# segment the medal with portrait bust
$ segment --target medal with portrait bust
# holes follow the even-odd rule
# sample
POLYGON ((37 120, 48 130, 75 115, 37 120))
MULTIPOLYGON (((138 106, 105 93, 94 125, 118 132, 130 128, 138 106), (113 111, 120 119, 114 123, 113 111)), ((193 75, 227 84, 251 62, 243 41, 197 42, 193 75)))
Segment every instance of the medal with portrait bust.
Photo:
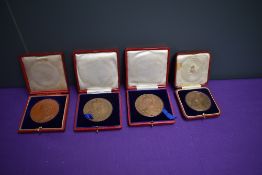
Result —
POLYGON ((89 115, 93 116, 87 119, 91 121, 94 122, 100 122, 104 121, 110 117, 112 113, 113 109, 112 105, 107 99, 103 98, 96 98, 89 100, 84 106, 83 111, 84 115, 89 115))
POLYGON ((155 117, 159 115, 162 111, 164 107, 164 104, 160 97, 156 96, 158 95, 150 94, 143 94, 138 97, 135 102, 135 107, 139 114, 146 117, 155 117))
POLYGON ((33 121, 37 123, 45 123, 50 121, 56 117, 59 111, 59 105, 56 100, 50 99, 43 99, 36 103, 32 108, 30 112, 30 116, 33 121))
POLYGON ((188 93, 187 93, 185 97, 185 101, 188 106, 192 109, 196 111, 203 112, 208 110, 209 108, 210 110, 211 105, 211 101, 209 97, 205 94, 199 91, 192 91, 188 93))

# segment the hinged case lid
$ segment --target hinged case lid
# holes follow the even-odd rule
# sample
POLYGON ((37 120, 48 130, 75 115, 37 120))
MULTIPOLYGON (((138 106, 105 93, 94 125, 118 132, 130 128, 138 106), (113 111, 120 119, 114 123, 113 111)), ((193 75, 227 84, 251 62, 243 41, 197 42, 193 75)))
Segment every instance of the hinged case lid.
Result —
POLYGON ((168 82, 168 78, 169 52, 169 48, 126 48, 125 50, 126 78, 126 85, 127 89, 154 89, 154 87, 166 87, 168 82))
POLYGON ((208 81, 209 76, 210 60, 210 53, 203 51, 197 51, 195 52, 181 52, 177 53, 176 58, 175 68, 176 72, 174 82, 175 87, 177 88, 181 88, 186 89, 187 87, 191 88, 192 87, 200 87, 206 85, 208 81))
POLYGON ((64 62, 63 54, 59 52, 54 52, 56 53, 33 54, 28 54, 21 56, 19 60, 20 62, 23 74, 29 94, 47 94, 64 93, 68 93, 68 88, 64 62))
POLYGON ((93 50, 75 51, 73 54, 75 73, 76 78, 77 82, 78 91, 79 93, 88 92, 92 93, 95 92, 107 92, 109 88, 112 91, 119 91, 119 82, 118 59, 118 49, 111 49, 109 50, 93 50))

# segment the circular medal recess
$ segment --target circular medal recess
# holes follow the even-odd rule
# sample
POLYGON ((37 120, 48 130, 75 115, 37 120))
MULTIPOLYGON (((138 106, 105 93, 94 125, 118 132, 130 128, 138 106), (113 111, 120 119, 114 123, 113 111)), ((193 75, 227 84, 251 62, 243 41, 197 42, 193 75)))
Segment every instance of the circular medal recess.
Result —
POLYGON ((59 81, 59 72, 55 66, 47 62, 45 62, 41 61, 43 62, 38 62, 32 65, 30 69, 30 73, 32 81, 34 81, 37 86, 42 87, 50 87, 56 86, 59 81))
POLYGON ((182 78, 187 81, 189 82, 193 82, 198 81, 201 77, 203 69, 202 68, 202 63, 197 57, 193 57, 190 59, 185 60, 182 64, 181 73, 182 78))

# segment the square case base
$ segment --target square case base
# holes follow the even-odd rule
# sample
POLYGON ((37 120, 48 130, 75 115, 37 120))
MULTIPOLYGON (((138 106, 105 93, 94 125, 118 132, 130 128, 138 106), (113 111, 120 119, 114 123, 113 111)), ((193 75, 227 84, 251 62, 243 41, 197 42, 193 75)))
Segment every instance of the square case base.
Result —
POLYGON ((202 119, 218 117, 220 114, 220 110, 217 105, 211 93, 207 87, 199 87, 201 88, 189 89, 180 89, 175 92, 178 103, 181 111, 185 119, 189 120, 198 119, 202 119), (201 92, 208 96, 210 98, 211 104, 210 108, 208 110, 204 111, 198 111, 194 110, 187 105, 185 100, 185 96, 190 92, 193 92, 191 91, 196 91, 201 92))
POLYGON ((29 96, 24 111, 24 113, 21 119, 19 126, 18 133, 29 133, 38 132, 36 133, 43 132, 55 132, 64 131, 65 129, 66 119, 68 107, 69 95, 67 94, 57 94, 55 95, 37 95, 29 96), (43 99, 52 99, 56 101, 59 105, 59 111, 56 117, 52 119, 52 120, 45 123, 37 123, 32 120, 30 116, 30 112, 32 108, 35 104, 41 100, 45 100, 43 99))
POLYGON ((112 93, 91 94, 79 94, 78 97, 77 107, 75 117, 74 127, 74 131, 93 131, 106 130, 121 129, 122 127, 121 115, 120 97, 118 92, 114 92, 112 93), (103 98, 107 100, 112 104, 113 110, 110 116, 110 117, 103 121, 99 122, 94 122, 85 118, 83 110, 84 106, 89 100, 93 99, 96 98, 103 98))

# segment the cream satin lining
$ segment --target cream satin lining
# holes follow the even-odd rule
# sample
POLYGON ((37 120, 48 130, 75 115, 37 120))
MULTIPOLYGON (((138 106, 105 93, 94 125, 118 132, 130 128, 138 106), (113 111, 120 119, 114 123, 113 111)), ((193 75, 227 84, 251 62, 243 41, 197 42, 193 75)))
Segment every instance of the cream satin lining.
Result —
POLYGON ((92 53, 76 54, 76 62, 77 74, 79 82, 80 89, 82 90, 91 89, 89 90, 96 89, 107 89, 118 88, 118 74, 117 57, 117 53, 115 52, 102 52, 100 53, 92 53))
POLYGON ((154 86, 159 85, 166 84, 167 68, 167 64, 168 50, 141 50, 139 51, 128 51, 127 53, 128 75, 128 86, 154 86))
POLYGON ((176 75, 176 86, 179 87, 190 86, 197 85, 201 85, 206 83, 208 79, 208 71, 209 67, 210 57, 209 53, 200 53, 198 54, 179 55, 177 56, 176 75))
POLYGON ((48 56, 33 56, 23 57, 22 59, 25 69, 31 91, 39 91, 58 90, 67 90, 67 86, 65 76, 62 60, 61 55, 50 55, 48 56))

